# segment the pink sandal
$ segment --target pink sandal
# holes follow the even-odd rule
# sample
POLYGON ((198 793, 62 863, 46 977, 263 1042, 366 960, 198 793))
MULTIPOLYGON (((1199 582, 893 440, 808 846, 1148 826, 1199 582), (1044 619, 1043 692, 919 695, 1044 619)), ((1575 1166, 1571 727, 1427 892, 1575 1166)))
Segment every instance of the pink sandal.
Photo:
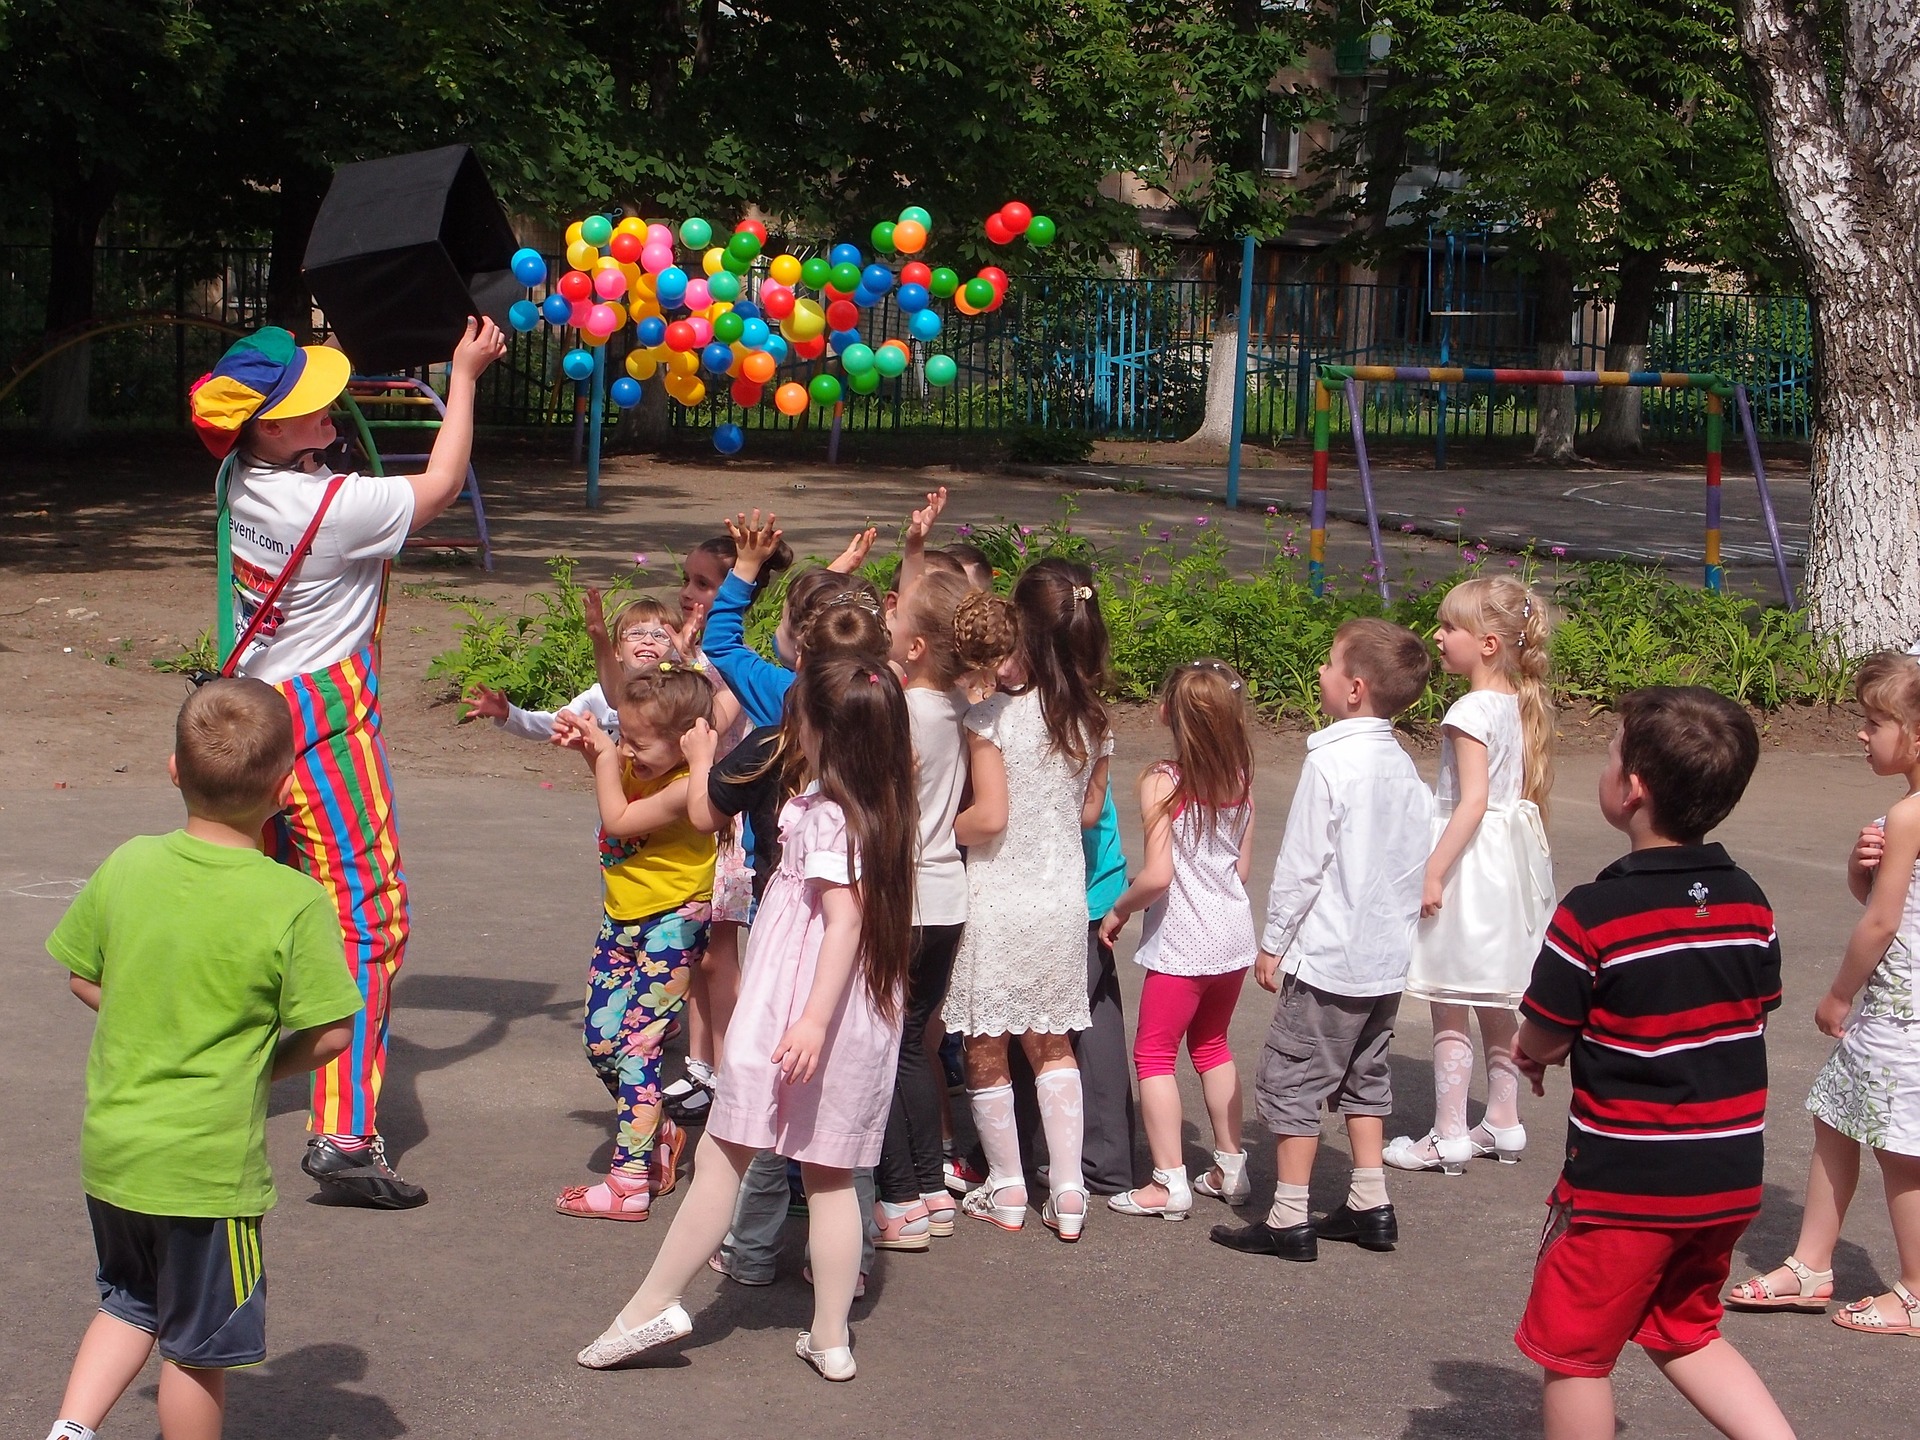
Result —
POLYGON ((649 1218, 651 1195, 647 1180, 611 1174, 593 1186, 575 1186, 566 1188, 555 1201, 555 1208, 559 1213, 577 1218, 592 1218, 629 1222, 642 1222, 649 1218))
POLYGON ((655 1146, 649 1165, 649 1173, 653 1197, 663 1198, 676 1190, 678 1181, 678 1164, 688 1139, 685 1130, 663 1116, 657 1132, 655 1146))
POLYGON ((1747 1312, 1790 1311, 1825 1314, 1831 1301, 1833 1276, 1831 1270, 1815 1271, 1790 1254, 1780 1263, 1795 1279, 1797 1290, 1790 1295, 1777 1291, 1767 1275, 1757 1275, 1733 1287, 1723 1302, 1728 1309, 1747 1312), (1824 1288, 1825 1294, 1814 1293, 1824 1288))
POLYGON ((1895 1282, 1889 1294, 1904 1315, 1904 1322, 1889 1322, 1879 1307, 1881 1296, 1871 1296, 1849 1304, 1831 1317, 1834 1323, 1842 1328, 1861 1333, 1879 1335, 1920 1336, 1920 1300, 1900 1282, 1895 1282))

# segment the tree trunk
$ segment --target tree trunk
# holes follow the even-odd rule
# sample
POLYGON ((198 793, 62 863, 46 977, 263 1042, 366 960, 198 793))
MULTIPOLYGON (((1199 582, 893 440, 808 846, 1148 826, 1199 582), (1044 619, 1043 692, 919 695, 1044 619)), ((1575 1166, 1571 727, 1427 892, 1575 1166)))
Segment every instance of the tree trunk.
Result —
MULTIPOLYGON (((1570 369, 1573 358, 1571 336, 1574 311, 1574 279, 1570 261, 1555 251, 1542 251, 1538 271, 1540 290, 1537 307, 1536 364, 1541 369, 1570 369)), ((1537 394, 1534 457, 1557 465, 1574 461, 1575 395, 1571 386, 1539 386, 1537 394)))
MULTIPOLYGON (((44 334, 48 343, 57 343, 95 318, 95 253, 100 228, 117 189, 116 179, 101 172, 81 172, 77 162, 58 171, 49 192, 51 245, 44 334)), ((65 444, 86 432, 89 423, 90 341, 61 350, 40 368, 39 428, 47 438, 65 444)))
POLYGON ((303 170, 282 175, 271 240, 265 322, 288 329, 301 344, 311 339, 313 300, 302 269, 307 241, 327 187, 328 176, 303 170))
MULTIPOLYGON (((1664 250, 1630 252, 1621 257, 1619 279, 1604 365, 1609 371, 1636 371, 1645 367, 1654 298, 1664 267, 1664 250)), ((1594 450, 1621 455, 1638 454, 1643 448, 1641 430, 1643 390, 1631 386, 1603 388, 1600 392, 1600 419, 1592 440, 1594 450)))
POLYGON ((670 408, 673 403, 659 377, 642 385, 642 396, 639 403, 622 413, 610 449, 617 453, 658 452, 666 448, 671 433, 670 408))
POLYGON ((1236 241, 1214 246, 1214 268, 1218 310, 1218 317, 1212 338, 1203 417, 1197 430, 1182 443, 1224 447, 1232 443, 1232 422, 1243 323, 1239 311, 1241 245, 1236 241))
POLYGON ((1833 84, 1822 46, 1822 13, 1789 0, 1740 0, 1741 42, 1752 73, 1779 193, 1808 277, 1814 315, 1816 420, 1811 473, 1813 504, 1805 598, 1814 625, 1852 652, 1908 644, 1920 631, 1920 282, 1913 263, 1920 235, 1920 41, 1907 6, 1846 0, 1832 28, 1844 74, 1833 84))

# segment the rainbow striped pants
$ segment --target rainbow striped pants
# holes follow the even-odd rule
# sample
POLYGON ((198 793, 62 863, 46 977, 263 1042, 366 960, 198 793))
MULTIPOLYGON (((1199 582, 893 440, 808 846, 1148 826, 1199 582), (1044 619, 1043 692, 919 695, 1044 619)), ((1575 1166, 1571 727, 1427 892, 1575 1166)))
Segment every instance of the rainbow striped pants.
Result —
POLYGON ((296 756, 290 805, 268 825, 269 852, 320 882, 334 899, 343 931, 346 961, 366 1004, 354 1020, 353 1042, 343 1054, 313 1074, 308 1129, 322 1134, 372 1135, 386 1061, 391 984, 403 961, 409 930, 408 894, 393 809, 393 787, 382 736, 374 652, 368 648, 332 666, 278 684, 292 711, 296 756))

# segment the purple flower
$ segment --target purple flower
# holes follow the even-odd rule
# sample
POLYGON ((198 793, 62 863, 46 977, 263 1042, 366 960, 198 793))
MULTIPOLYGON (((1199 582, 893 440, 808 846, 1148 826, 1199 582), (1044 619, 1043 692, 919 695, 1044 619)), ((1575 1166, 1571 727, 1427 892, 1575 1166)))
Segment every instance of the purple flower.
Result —
POLYGON ((956 534, 963 536, 969 535, 973 532, 973 528, 969 525, 960 525, 956 527, 956 534))
POLYGON ((1277 506, 1268 506, 1266 509, 1266 514, 1270 516, 1279 514, 1277 506))
POLYGON ((1019 527, 1021 536, 1027 536, 1033 533, 1032 527, 1023 525, 1019 527))
POLYGON ((1518 569, 1521 561, 1517 558, 1510 558, 1506 565, 1510 569, 1518 569))
POLYGON ((1554 546, 1550 548, 1550 554, 1555 558, 1563 558, 1567 555, 1567 550, 1565 546, 1554 546))
POLYGON ((1465 507, 1457 507, 1454 513, 1458 516, 1464 516, 1467 512, 1465 507))
POLYGON ((1162 530, 1159 534, 1160 541, 1167 542, 1172 539, 1172 531, 1168 530, 1162 530))
POLYGON ((1209 522, 1209 517, 1203 515, 1195 516, 1195 525, 1201 527, 1205 527, 1209 522))
POLYGON ((1403 533, 1413 533, 1416 527, 1412 522, 1401 524, 1400 528, 1403 533))
POLYGON ((647 565, 648 559, 647 555, 642 552, 636 552, 633 557, 633 562, 636 567, 643 568, 647 565))

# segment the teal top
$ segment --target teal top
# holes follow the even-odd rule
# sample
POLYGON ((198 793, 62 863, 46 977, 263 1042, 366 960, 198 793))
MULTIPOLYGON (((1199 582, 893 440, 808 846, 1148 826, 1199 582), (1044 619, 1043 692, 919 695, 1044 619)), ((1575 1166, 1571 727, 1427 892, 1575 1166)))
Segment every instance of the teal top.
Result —
POLYGON ((1087 902, 1090 919, 1096 921, 1105 917, 1126 887, 1126 859, 1120 837, 1116 810, 1109 785, 1098 823, 1082 832, 1087 875, 1087 902))

